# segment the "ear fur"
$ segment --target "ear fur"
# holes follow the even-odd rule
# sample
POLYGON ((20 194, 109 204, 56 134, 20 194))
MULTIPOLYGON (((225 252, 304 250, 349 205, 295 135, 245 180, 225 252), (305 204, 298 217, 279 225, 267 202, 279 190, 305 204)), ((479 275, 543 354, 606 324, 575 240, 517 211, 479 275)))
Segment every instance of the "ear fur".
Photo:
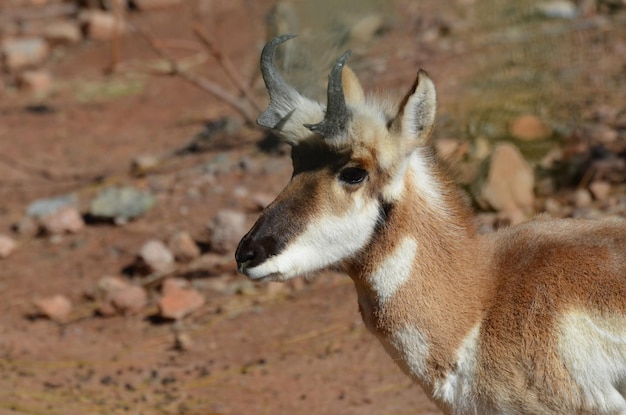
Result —
POLYGON ((417 147, 427 143, 435 122, 436 106, 436 92, 434 84, 426 72, 420 69, 418 73, 414 84, 401 103, 399 110, 391 125, 392 132, 400 135, 401 139, 406 146, 407 153, 412 151, 417 147))
POLYGON ((344 92, 344 94, 347 104, 352 105, 356 105, 360 103, 364 100, 364 92, 362 87, 356 75, 350 67, 346 65, 342 71, 342 81, 344 92))

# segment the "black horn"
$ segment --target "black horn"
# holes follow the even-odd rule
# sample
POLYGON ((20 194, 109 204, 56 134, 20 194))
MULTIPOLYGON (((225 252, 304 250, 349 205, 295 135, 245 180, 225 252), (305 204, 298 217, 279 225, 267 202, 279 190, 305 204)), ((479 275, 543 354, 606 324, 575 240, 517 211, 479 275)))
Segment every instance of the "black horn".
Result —
POLYGON ((284 109, 294 107, 291 103, 300 97, 299 93, 283 79, 275 65, 274 58, 276 48, 281 44, 296 36, 291 34, 287 34, 276 37, 267 43, 264 47, 261 56, 261 71, 270 99, 268 107, 257 119, 257 123, 261 126, 269 128, 274 128, 289 114, 284 109))
POLYGON ((325 138, 330 138, 338 136, 344 132, 351 117, 351 113, 348 109, 346 104, 342 82, 342 70, 352 51, 347 51, 340 57, 331 71, 329 77, 327 93, 327 103, 326 112, 324 120, 316 124, 305 124, 305 127, 325 138))

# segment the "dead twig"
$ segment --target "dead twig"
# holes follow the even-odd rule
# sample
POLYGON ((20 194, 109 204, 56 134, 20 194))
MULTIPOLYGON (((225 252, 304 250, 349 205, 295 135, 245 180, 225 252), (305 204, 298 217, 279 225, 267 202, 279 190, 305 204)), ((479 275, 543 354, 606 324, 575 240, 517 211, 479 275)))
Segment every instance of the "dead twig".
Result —
POLYGON ((211 81, 182 69, 176 60, 168 54, 159 42, 139 28, 133 27, 134 31, 144 40, 157 55, 167 61, 169 65, 169 69, 168 74, 177 76, 191 84, 209 93, 227 103, 241 114, 248 125, 255 126, 257 110, 251 107, 249 100, 243 100, 237 97, 219 85, 211 81))
POLYGON ((198 39, 207 49, 220 65, 228 77, 255 108, 257 112, 261 112, 263 108, 257 101, 255 96, 251 92, 245 81, 241 77, 239 72, 231 60, 222 51, 212 37, 205 32, 200 24, 194 23, 192 27, 194 33, 198 39))

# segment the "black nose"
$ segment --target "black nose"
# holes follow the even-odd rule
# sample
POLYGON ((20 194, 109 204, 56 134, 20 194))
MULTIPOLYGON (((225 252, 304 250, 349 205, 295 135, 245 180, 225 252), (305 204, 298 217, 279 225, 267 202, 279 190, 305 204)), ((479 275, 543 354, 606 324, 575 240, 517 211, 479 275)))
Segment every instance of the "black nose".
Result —
POLYGON ((245 268, 251 268, 261 264, 271 256, 277 253, 279 242, 272 236, 264 236, 257 238, 255 233, 251 231, 240 242, 235 254, 235 258, 240 269, 245 268))

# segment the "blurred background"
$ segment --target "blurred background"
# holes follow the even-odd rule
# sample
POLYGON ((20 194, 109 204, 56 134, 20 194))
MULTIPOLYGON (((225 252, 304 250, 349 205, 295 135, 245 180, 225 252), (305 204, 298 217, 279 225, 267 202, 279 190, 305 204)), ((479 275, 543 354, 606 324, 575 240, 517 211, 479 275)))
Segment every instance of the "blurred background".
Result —
POLYGON ((327 75, 332 64, 347 48, 353 52, 349 62, 367 91, 397 103, 411 86, 419 67, 428 71, 438 87, 439 111, 433 143, 455 179, 470 195, 482 233, 521 222, 543 212, 555 217, 625 217, 626 211, 626 4, 623 0, 368 0, 276 1, 264 0, 0 0, 0 266, 0 414, 140 413, 145 414, 439 414, 419 389, 401 374, 361 323, 350 280, 330 270, 314 278, 282 284, 253 284, 236 273, 233 255, 238 240, 291 177, 290 149, 254 123, 268 101, 258 67, 260 48, 275 35, 294 32, 298 37, 280 47, 276 60, 284 76, 303 93, 324 102, 327 75))

